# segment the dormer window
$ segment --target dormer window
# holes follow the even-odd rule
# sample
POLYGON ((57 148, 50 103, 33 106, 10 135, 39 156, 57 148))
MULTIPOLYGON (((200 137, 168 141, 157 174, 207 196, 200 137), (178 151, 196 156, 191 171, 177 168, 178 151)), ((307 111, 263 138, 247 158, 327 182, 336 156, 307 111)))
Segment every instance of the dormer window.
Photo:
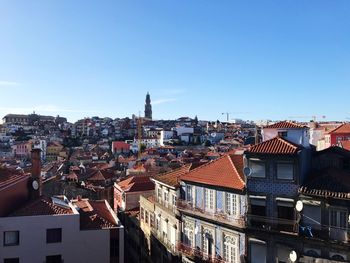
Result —
POLYGON ((288 134, 288 132, 286 131, 279 131, 278 134, 278 136, 282 138, 286 138, 288 134))

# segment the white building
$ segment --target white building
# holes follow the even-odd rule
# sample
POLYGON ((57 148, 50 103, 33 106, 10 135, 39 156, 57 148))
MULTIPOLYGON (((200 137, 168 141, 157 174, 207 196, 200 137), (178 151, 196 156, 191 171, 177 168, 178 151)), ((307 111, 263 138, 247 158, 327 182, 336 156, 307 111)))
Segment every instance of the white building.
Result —
POLYGON ((67 263, 86 262, 123 262, 123 245, 124 233, 123 228, 115 214, 106 201, 91 201, 84 199, 74 200, 72 203, 63 196, 49 198, 45 197, 41 197, 27 203, 22 207, 7 217, 0 217, 0 236, 2 239, 0 249, 0 262, 19 262, 23 263, 42 262, 50 263, 63 262, 67 263))
POLYGON ((305 147, 309 147, 310 146, 309 139, 309 128, 306 126, 300 125, 293 122, 283 121, 264 127, 262 130, 262 137, 263 141, 266 141, 274 138, 278 136, 282 137, 291 142, 305 147))

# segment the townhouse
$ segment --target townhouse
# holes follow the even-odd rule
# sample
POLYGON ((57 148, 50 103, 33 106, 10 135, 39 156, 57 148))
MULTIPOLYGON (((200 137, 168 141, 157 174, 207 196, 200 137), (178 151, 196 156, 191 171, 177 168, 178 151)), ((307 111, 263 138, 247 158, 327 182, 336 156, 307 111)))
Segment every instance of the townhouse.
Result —
POLYGON ((245 193, 246 189, 245 184, 244 177, 242 173, 243 165, 243 155, 225 155, 220 158, 192 170, 181 177, 181 197, 177 202, 181 217, 182 224, 181 228, 182 232, 182 240, 178 247, 182 255, 182 262, 200 262, 204 261, 227 262, 240 262, 245 259, 246 251, 246 246, 244 228, 245 228, 246 198, 245 193))

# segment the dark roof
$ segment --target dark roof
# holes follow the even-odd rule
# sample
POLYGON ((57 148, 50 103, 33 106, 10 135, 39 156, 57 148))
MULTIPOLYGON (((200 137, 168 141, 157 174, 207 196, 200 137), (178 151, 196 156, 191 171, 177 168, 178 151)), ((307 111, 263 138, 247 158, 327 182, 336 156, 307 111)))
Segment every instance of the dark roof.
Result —
POLYGON ((314 171, 310 177, 310 179, 302 185, 299 189, 299 193, 307 195, 315 196, 320 197, 327 198, 345 199, 350 200, 350 171, 333 168, 329 168, 321 171, 314 171))
POLYGON ((350 151, 347 150, 343 148, 336 146, 332 146, 320 151, 317 151, 316 150, 315 155, 320 155, 328 153, 332 153, 344 156, 345 157, 350 157, 350 151))
POLYGON ((268 140, 253 146, 246 152, 248 153, 275 154, 283 154, 281 155, 290 154, 295 154, 302 149, 302 146, 296 144, 289 141, 284 138, 279 137, 275 137, 275 138, 268 140))

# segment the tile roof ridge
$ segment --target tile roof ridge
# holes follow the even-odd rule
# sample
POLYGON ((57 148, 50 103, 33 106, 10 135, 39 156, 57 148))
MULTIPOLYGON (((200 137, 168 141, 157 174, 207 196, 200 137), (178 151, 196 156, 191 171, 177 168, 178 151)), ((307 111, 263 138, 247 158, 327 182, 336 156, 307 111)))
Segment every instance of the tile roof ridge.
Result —
POLYGON ((218 161, 224 158, 226 156, 224 155, 223 155, 218 158, 214 160, 212 160, 197 167, 192 170, 191 169, 188 173, 184 174, 187 175, 189 173, 194 172, 198 170, 200 170, 200 168, 204 168, 204 167, 208 166, 208 165, 218 161))
POLYGON ((233 162, 231 157, 230 154, 226 154, 226 155, 223 156, 227 156, 228 159, 236 173, 236 174, 241 182, 245 185, 244 186, 246 185, 245 180, 244 182, 240 175, 234 163, 233 162))
POLYGON ((292 146, 298 148, 302 148, 302 145, 299 145, 290 141, 285 138, 278 136, 276 137, 274 137, 279 139, 283 142, 289 145, 290 146, 292 146))

